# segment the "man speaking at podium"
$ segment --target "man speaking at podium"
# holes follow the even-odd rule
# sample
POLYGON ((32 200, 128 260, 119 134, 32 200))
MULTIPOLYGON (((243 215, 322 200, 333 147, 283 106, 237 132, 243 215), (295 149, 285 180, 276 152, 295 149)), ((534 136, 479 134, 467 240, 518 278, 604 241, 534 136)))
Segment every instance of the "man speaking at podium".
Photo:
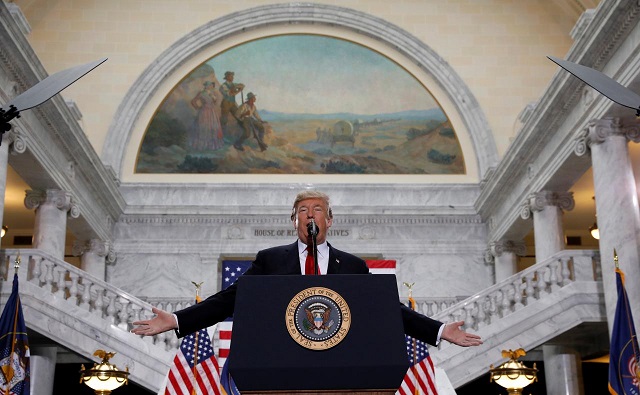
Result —
MULTIPOLYGON (((292 244, 270 248, 258 252, 256 258, 244 275, 361 274, 368 274, 369 270, 364 260, 345 252, 335 249, 326 240, 327 231, 331 227, 333 215, 327 195, 319 191, 307 190, 297 195, 293 205, 291 219, 298 235, 298 240, 292 244), (313 239, 314 234, 317 248, 317 265, 308 251, 313 239)), ((134 322, 133 334, 148 336, 174 329, 180 338, 201 329, 211 326, 233 315, 237 286, 234 284, 199 303, 172 314, 157 308, 152 308, 155 318, 134 322)), ((481 337, 461 330, 462 321, 445 324, 418 313, 400 303, 405 334, 432 345, 437 345, 443 339, 463 347, 482 345, 481 337)))

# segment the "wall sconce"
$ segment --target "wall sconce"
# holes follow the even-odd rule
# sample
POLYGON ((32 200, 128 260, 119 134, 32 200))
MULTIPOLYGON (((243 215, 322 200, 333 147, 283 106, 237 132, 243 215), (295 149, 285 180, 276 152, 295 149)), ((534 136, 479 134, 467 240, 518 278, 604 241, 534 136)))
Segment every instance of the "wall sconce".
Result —
POLYGON ((86 371, 84 365, 81 366, 80 375, 80 383, 84 383, 88 386, 93 389, 96 395, 107 395, 124 384, 128 384, 128 378, 129 372, 127 367, 125 371, 118 370, 116 366, 109 363, 109 359, 115 355, 115 353, 102 350, 96 350, 93 355, 102 358, 102 362, 98 364, 94 363, 94 367, 86 371))
POLYGON ((594 239, 599 240, 600 236, 599 234, 599 230, 597 224, 597 222, 594 222, 594 223, 589 229, 591 235, 594 239))
POLYGON ((3 225, 0 231, 0 238, 3 238, 6 234, 8 230, 8 226, 5 225, 4 227, 3 225))
POLYGON ((524 349, 520 348, 514 351, 512 350, 502 350, 502 356, 511 358, 507 362, 495 368, 490 364, 490 381, 495 382, 499 385, 507 389, 509 395, 518 394, 522 394, 522 389, 537 380, 537 370, 535 363, 533 368, 528 368, 521 362, 516 359, 527 354, 524 349))

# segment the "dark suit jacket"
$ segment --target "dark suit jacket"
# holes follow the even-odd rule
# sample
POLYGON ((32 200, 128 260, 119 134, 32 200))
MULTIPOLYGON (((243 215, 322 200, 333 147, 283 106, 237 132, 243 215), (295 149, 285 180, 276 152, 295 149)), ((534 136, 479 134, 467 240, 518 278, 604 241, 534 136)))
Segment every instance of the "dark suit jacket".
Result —
MULTIPOLYGON (((179 326, 178 337, 183 337, 202 328, 211 326, 233 315, 237 288, 234 284, 197 304, 176 312, 179 326)), ((289 245, 275 247, 259 251, 254 261, 244 275, 301 275, 298 247, 297 242, 289 245)), ((402 304, 400 304, 405 333, 413 337, 435 346, 439 329, 442 323, 415 312, 402 304)), ((368 274, 369 270, 364 261, 355 256, 336 249, 329 245, 329 260, 327 274, 368 274)))

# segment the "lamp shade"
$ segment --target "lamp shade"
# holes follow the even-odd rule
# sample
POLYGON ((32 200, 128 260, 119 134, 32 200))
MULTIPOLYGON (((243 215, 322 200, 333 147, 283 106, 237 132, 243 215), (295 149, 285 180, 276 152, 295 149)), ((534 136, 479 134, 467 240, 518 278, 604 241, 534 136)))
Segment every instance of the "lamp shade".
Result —
POLYGON ((98 350, 93 354, 103 358, 101 363, 97 364, 97 363, 89 370, 86 371, 83 364, 80 371, 80 382, 85 384, 95 391, 95 393, 99 395, 107 395, 124 384, 128 384, 128 368, 124 371, 118 370, 116 366, 107 362, 115 353, 108 353, 102 350, 98 350))
POLYGON ((537 380, 537 369, 534 362, 534 368, 528 368, 521 362, 516 359, 527 354, 522 348, 515 350, 502 350, 502 356, 511 358, 507 362, 495 368, 491 364, 490 371, 490 380, 507 389, 509 394, 521 394, 524 388, 537 380))
POLYGON ((497 368, 492 373, 493 381, 504 388, 509 389, 521 389, 531 384, 536 378, 536 374, 532 374, 533 369, 526 367, 522 362, 511 360, 497 368))

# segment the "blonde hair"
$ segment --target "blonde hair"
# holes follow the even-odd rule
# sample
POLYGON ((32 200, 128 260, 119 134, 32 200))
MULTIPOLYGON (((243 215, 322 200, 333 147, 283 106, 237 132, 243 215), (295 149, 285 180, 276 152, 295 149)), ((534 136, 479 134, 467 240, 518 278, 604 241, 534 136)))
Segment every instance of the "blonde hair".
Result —
POLYGON ((332 210, 330 206, 330 199, 328 195, 322 192, 314 190, 304 190, 297 194, 293 204, 291 216, 291 220, 293 221, 297 214, 297 207, 300 202, 304 200, 315 198, 320 199, 325 203, 327 210, 328 218, 332 219, 332 210))

